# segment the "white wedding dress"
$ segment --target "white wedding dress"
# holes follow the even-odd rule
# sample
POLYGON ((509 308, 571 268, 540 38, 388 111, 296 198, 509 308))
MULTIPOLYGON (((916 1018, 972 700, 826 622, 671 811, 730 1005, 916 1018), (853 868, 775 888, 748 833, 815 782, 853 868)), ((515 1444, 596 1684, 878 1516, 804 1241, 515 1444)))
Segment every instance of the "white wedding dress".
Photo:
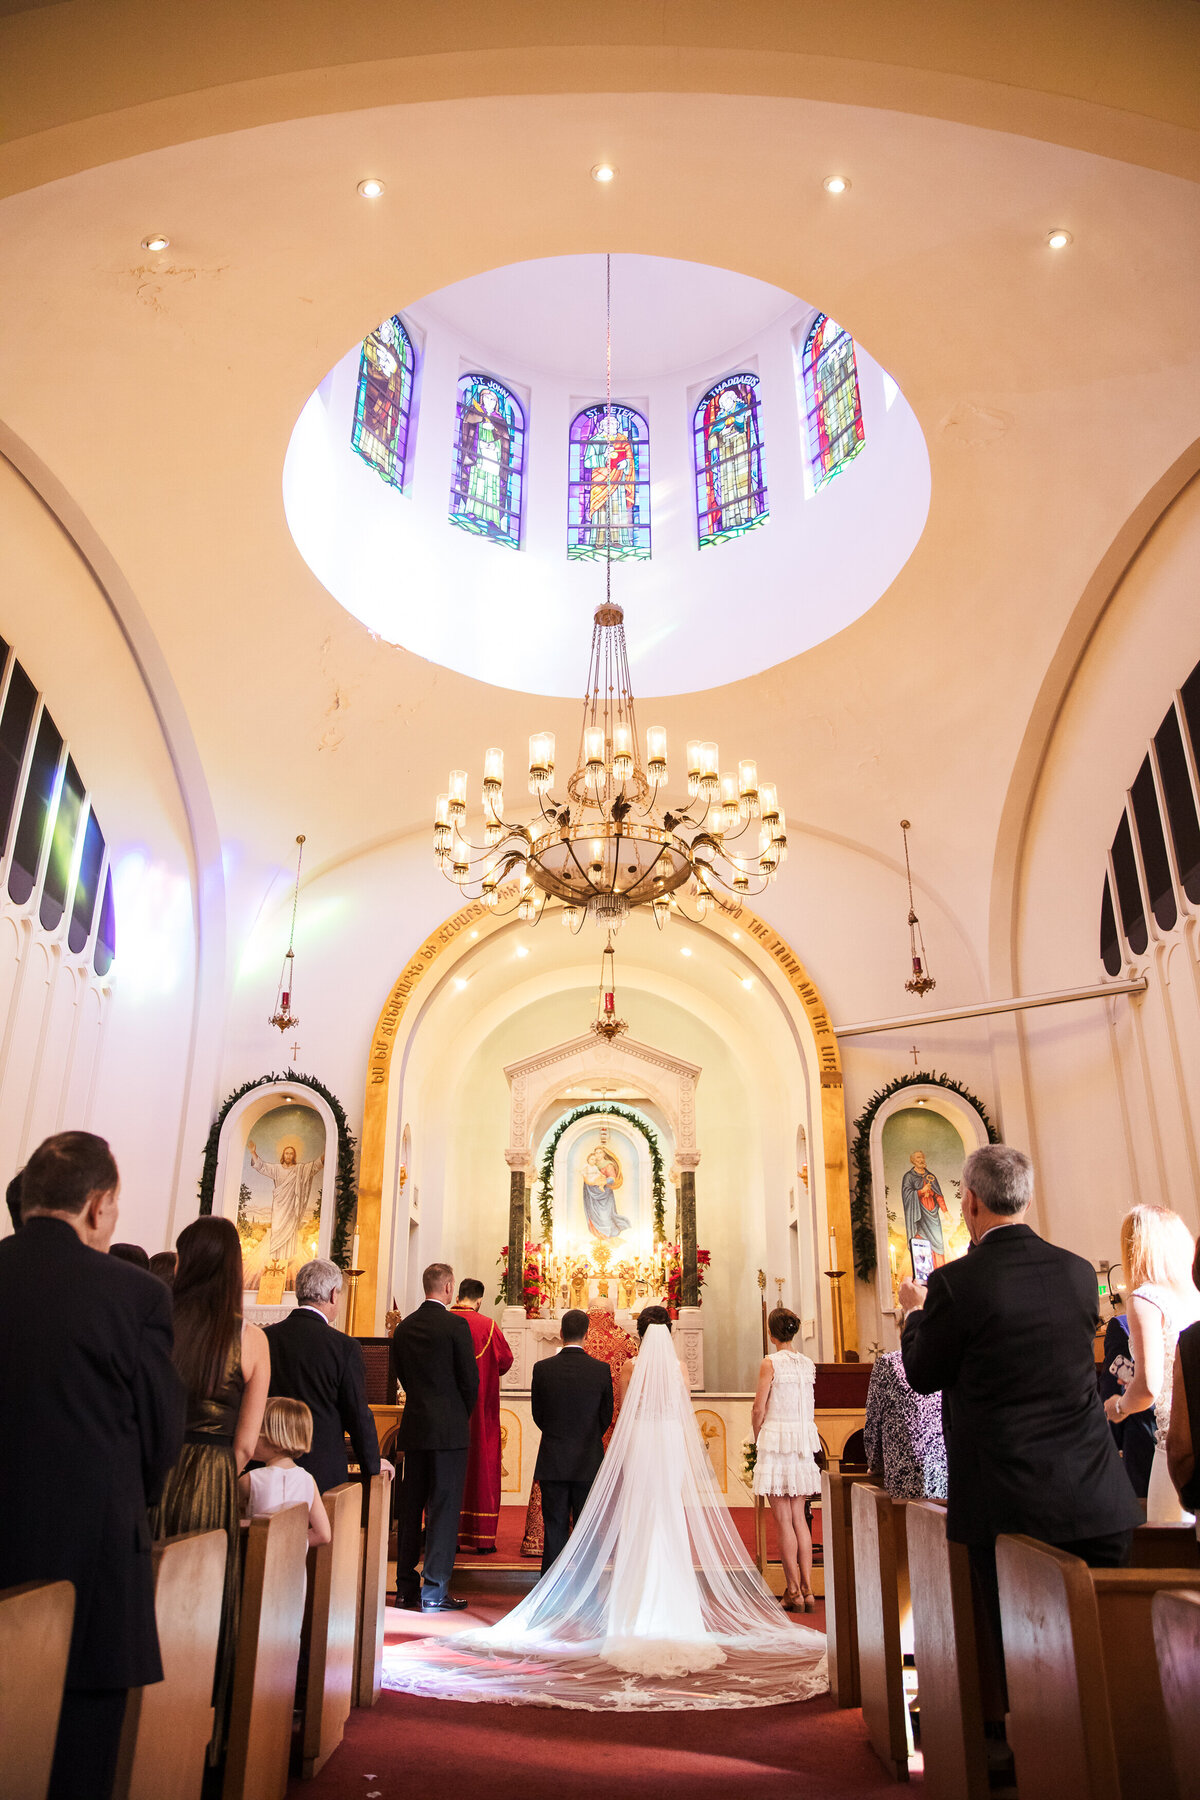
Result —
POLYGON ((716 1484, 667 1327, 648 1328, 610 1446, 572 1537, 552 1567, 517 1608, 494 1627, 389 1647, 384 1658, 384 1683, 389 1689, 449 1699, 557 1706, 590 1710, 701 1709, 773 1705, 807 1699, 827 1690, 824 1635, 789 1622, 747 1553, 716 1484))

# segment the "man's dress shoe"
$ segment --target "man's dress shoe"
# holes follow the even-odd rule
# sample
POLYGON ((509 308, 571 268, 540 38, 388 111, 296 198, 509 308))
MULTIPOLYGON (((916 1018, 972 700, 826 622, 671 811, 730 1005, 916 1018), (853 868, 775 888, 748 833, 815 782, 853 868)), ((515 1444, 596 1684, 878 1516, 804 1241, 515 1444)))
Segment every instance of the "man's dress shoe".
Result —
POLYGON ((453 1597, 448 1594, 436 1599, 421 1598, 421 1612, 452 1612, 465 1610, 468 1604, 466 1600, 453 1597))

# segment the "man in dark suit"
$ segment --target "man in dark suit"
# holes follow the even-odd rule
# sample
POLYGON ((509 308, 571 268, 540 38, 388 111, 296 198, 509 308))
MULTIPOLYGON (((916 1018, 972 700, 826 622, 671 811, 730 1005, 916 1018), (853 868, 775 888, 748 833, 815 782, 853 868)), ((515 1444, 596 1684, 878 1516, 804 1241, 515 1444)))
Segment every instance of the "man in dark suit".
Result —
POLYGON ((366 1398, 362 1350, 357 1341, 332 1326, 343 1281, 342 1271, 330 1261, 313 1260, 300 1267, 295 1278, 296 1307, 286 1318, 266 1328, 271 1360, 270 1393, 303 1402, 313 1414, 312 1450, 296 1459, 313 1477, 321 1494, 349 1480, 345 1438, 348 1432, 355 1457, 366 1479, 383 1470, 391 1476, 392 1464, 381 1463, 376 1426, 366 1398))
POLYGON ((532 1417, 542 1434, 533 1478, 540 1483, 544 1521, 544 1544, 540 1573, 545 1574, 563 1549, 583 1507, 604 1456, 604 1435, 612 1421, 614 1408, 612 1376, 608 1364, 590 1356, 582 1346, 589 1327, 588 1314, 580 1309, 565 1312, 560 1325, 561 1350, 553 1357, 535 1363, 531 1380, 532 1417))
POLYGON ((405 1463, 398 1498, 397 1604, 422 1611, 458 1611, 467 1605, 449 1594, 449 1585, 455 1557, 470 1441, 470 1416, 478 1395, 479 1377, 471 1333, 464 1319, 448 1311, 453 1294, 453 1270, 447 1265, 435 1262, 423 1274, 424 1303, 398 1325, 390 1346, 393 1367, 405 1399, 396 1443, 405 1463), (420 1553, 422 1514, 426 1518, 423 1587, 419 1587, 416 1565, 420 1553))
POLYGON ((1097 1389, 1093 1344, 1099 1315, 1096 1273, 1085 1259, 1042 1240, 1024 1221, 1032 1199, 1032 1168, 1025 1154, 1003 1145, 990 1145, 971 1154, 964 1165, 962 1211, 972 1243, 968 1256, 933 1270, 927 1290, 909 1280, 900 1285, 899 1304, 908 1311, 901 1347, 907 1381, 919 1393, 941 1392, 949 1474, 947 1535, 968 1548, 981 1624, 980 1658, 992 1676, 990 1717, 1003 1717, 1003 1659, 994 1541, 1001 1532, 1030 1535, 1105 1568, 1125 1564, 1141 1513, 1113 1443, 1097 1389))
POLYGON ((21 1231, 0 1244, 0 1585, 66 1579, 75 1587, 74 1623, 50 1794, 53 1800, 102 1800, 110 1793, 128 1689, 161 1681, 147 1508, 182 1447, 185 1394, 172 1362, 171 1296, 160 1280, 105 1254, 117 1222, 119 1175, 106 1142, 90 1133, 68 1132, 46 1139, 23 1171, 21 1231))

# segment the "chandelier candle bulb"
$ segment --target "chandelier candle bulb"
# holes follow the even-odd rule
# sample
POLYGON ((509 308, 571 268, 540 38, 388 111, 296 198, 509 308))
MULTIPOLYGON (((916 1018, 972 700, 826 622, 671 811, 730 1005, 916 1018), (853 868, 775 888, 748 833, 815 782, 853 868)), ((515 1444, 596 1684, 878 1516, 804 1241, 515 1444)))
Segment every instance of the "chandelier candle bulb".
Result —
POLYGON ((465 816, 468 778, 466 770, 451 770, 448 783, 449 799, 449 813, 451 818, 460 818, 465 816))
POLYGON ((688 791, 690 798, 696 798, 700 792, 700 783, 703 769, 702 744, 700 740, 688 740, 686 748, 688 791))
POLYGON ((742 816, 739 799, 738 779, 731 773, 727 772, 721 776, 721 795, 720 824, 722 831, 731 832, 736 829, 742 816))
POLYGON ((776 785, 772 783, 763 783, 759 789, 759 798, 760 810, 762 818, 767 825, 773 825, 779 820, 779 810, 776 785))
POLYGON ((716 742, 706 741, 701 744, 701 768, 699 784, 700 794, 710 801, 717 796, 720 786, 719 761, 719 748, 716 742))
POLYGON ((531 735, 529 741, 529 785, 531 794, 539 794, 550 786, 554 774, 555 738, 553 733, 539 732, 531 735))
POLYGON ((658 726, 648 727, 646 734, 647 756, 647 773, 651 781, 661 784, 667 781, 667 736, 665 728, 658 726))
POLYGON ((759 811, 759 796, 757 767, 756 760, 742 759, 739 763, 739 802, 743 817, 748 818, 757 816, 759 811))
POLYGON ((633 774, 633 742, 632 731, 629 725, 624 723, 616 723, 613 728, 613 775, 619 781, 626 781, 633 774))
POLYGON ((670 901, 668 897, 662 896, 653 900, 653 911, 656 923, 660 930, 664 928, 670 919, 670 901))
POLYGON ((561 916, 563 925, 569 930, 573 930, 579 922, 579 907, 573 903, 567 903, 562 907, 561 916))

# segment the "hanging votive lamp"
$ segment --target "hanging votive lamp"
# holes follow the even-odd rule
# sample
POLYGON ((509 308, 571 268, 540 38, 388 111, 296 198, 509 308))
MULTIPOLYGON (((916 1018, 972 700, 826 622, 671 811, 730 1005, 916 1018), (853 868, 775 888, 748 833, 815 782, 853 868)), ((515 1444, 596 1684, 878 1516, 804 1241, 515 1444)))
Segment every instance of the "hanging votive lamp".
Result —
POLYGON ((298 1028, 299 1020, 293 1009, 294 989, 294 937, 298 903, 301 863, 305 836, 301 833, 296 839, 298 849, 288 950, 284 956, 277 992, 275 1011, 268 1022, 282 1033, 298 1028))
POLYGON ((936 982, 929 972, 927 955, 923 941, 920 923, 914 907, 911 869, 909 857, 908 834, 911 828, 909 820, 901 820, 901 827, 904 837, 905 864, 909 903, 908 922, 910 935, 911 977, 905 984, 905 990, 921 997, 936 987, 936 982))

